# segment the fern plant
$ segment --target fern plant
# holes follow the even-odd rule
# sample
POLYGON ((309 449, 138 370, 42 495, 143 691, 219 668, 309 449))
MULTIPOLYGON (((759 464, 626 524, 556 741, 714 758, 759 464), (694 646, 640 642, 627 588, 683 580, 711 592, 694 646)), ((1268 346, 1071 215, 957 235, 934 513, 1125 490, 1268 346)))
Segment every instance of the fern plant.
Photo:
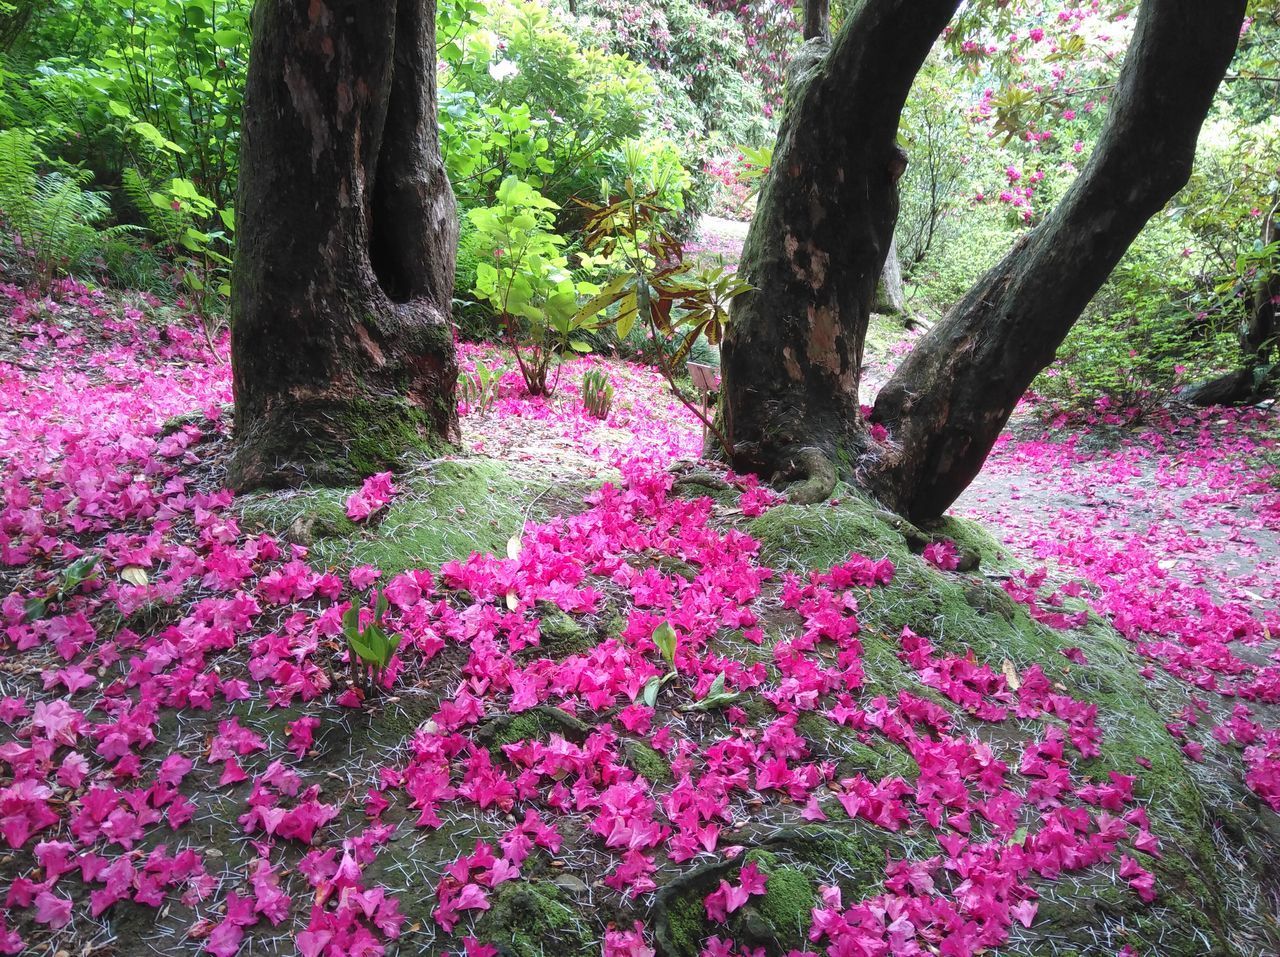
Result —
POLYGON ((121 241, 134 227, 123 225, 102 228, 98 227, 111 213, 105 194, 83 189, 89 175, 79 170, 41 172, 44 159, 34 135, 27 131, 14 129, 0 132, 0 212, 21 256, 30 262, 37 288, 48 290, 53 280, 84 266, 109 243, 121 241))

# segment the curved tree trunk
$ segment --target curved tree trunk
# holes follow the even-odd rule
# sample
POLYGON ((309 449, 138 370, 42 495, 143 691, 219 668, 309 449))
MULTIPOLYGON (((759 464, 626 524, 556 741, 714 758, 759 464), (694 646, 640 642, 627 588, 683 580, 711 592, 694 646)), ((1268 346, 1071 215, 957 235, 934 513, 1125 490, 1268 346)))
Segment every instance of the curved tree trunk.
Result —
POLYGON ((811 479, 792 500, 820 500, 834 483, 832 463, 859 454, 862 432, 859 419, 858 385, 867 321, 899 211, 895 184, 906 166, 896 141, 899 118, 916 73, 960 0, 871 0, 857 7, 828 51, 822 40, 809 41, 788 86, 788 103, 775 148, 773 169, 765 184, 745 245, 739 271, 755 289, 737 299, 722 351, 722 417, 733 446, 733 466, 739 470, 811 479))
POLYGON ((872 468, 867 483, 893 508, 918 520, 940 516, 977 474, 1015 406, 1037 373, 1052 361, 1058 345, 1147 221, 1181 188, 1189 176, 1199 130, 1235 49, 1245 10, 1246 0, 1145 0, 1102 138, 1082 174, 1044 223, 1022 239, 916 347, 878 397, 873 418, 889 427, 893 449, 872 468))
POLYGON ((236 448, 229 477, 234 487, 348 481, 400 462, 406 453, 457 441, 456 360, 449 318, 457 234, 455 203, 439 156, 435 88, 434 2, 427 0, 258 0, 246 93, 233 290, 232 356, 235 397, 236 448))

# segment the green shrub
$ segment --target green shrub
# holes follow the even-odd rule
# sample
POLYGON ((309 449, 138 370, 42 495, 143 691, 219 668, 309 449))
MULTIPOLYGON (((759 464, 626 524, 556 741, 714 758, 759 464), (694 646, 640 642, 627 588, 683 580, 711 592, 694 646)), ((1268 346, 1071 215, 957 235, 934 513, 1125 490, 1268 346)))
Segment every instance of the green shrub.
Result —
POLYGON ((588 352, 591 347, 578 335, 599 325, 600 314, 582 315, 578 310, 580 297, 595 295, 599 287, 573 278, 564 249, 566 241, 553 231, 556 204, 516 176, 508 176, 497 189, 493 206, 473 208, 467 215, 487 256, 477 263, 474 294, 489 304, 499 318, 529 393, 536 396, 554 393, 555 383, 547 375, 561 354, 569 351, 588 352))
POLYGON ((977 279, 1000 261, 1022 230, 1012 224, 1004 210, 987 205, 965 204, 950 211, 942 217, 937 234, 928 253, 912 273, 912 283, 920 294, 941 313, 961 299, 977 279))
POLYGON ((1195 276, 1182 250, 1189 238, 1173 214, 1166 213, 1149 224, 1063 342, 1054 365, 1036 380, 1033 390, 1064 405, 1088 405, 1103 397, 1116 405, 1141 407, 1187 381, 1206 378, 1231 367, 1239 356, 1231 317, 1197 310, 1187 290, 1194 288, 1195 276))
MULTIPOLYGON (((578 0, 579 29, 612 52, 626 56, 671 79, 696 112, 701 130, 673 121, 666 130, 679 139, 679 133, 713 137, 718 145, 741 143, 756 146, 771 141, 773 132, 762 90, 750 68, 752 59, 738 22, 730 13, 714 13, 692 0, 642 0, 638 3, 619 0, 578 0)), ((709 156, 705 141, 687 144, 709 156)))

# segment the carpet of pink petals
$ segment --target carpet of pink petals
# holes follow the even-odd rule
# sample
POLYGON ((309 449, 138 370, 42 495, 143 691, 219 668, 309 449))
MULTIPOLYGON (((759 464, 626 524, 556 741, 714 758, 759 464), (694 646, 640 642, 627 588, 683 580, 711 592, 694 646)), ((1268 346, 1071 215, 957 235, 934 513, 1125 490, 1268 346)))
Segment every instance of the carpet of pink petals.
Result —
MULTIPOLYGON (((216 464, 228 427, 229 373, 187 326, 152 327, 141 312, 68 283, 44 301, 0 286, 6 329, 0 363, 2 646, 0 653, 0 845, 5 849, 0 954, 79 952, 117 907, 143 908, 183 927, 170 952, 360 957, 394 951, 495 955, 471 930, 504 885, 588 860, 598 906, 619 919, 599 933, 605 957, 653 955, 647 907, 656 885, 701 862, 740 858, 753 819, 789 824, 831 819, 929 835, 930 854, 887 861, 882 885, 866 898, 827 885, 812 913, 811 952, 837 956, 983 953, 1036 923, 1038 884, 1092 868, 1108 868, 1143 902, 1160 897, 1153 861, 1163 852, 1129 773, 1087 778, 1079 765, 1100 753, 1097 707, 1064 694, 1038 665, 1011 682, 998 665, 943 653, 929 635, 891 636, 919 685, 870 695, 857 612, 894 578, 893 564, 873 554, 797 575, 763 568, 757 542, 735 525, 776 505, 775 495, 741 479, 736 507, 674 495, 668 466, 698 449, 697 425, 647 368, 608 365, 619 399, 603 424, 581 412, 576 383, 591 357, 572 364, 555 400, 524 399, 511 379, 486 417, 466 417, 467 446, 490 455, 572 454, 618 473, 574 515, 526 527, 514 556, 477 555, 385 578, 377 568, 312 568, 302 547, 240 528, 216 464), (403 636, 383 694, 429 693, 432 711, 394 747, 338 774, 315 750, 325 731, 376 705, 347 684, 340 620, 351 602, 370 605, 374 587, 385 588, 391 629, 403 636), (807 712, 905 750, 920 768, 916 779, 840 777, 795 729, 807 712), (481 823, 480 838, 431 862, 429 884, 390 887, 378 860, 407 835, 446 829, 463 819, 481 823), (491 751, 476 739, 488 719, 550 705, 589 720, 589 734, 520 740, 491 751), (559 658, 539 656, 539 604, 585 619, 611 608, 624 623, 589 649, 559 658), (788 622, 762 660, 727 654, 728 637, 761 643, 765 597, 788 622), (677 633, 673 677, 653 707, 642 703, 645 684, 668 670, 653 635, 663 621, 677 633), (649 781, 625 760, 627 739, 646 742, 670 762, 670 780, 649 781), (1026 741, 994 749, 973 727, 1017 719, 1026 741), (763 720, 735 704, 698 709, 714 693, 754 695, 769 703, 763 720), (65 569, 86 554, 98 559, 90 581, 60 591, 65 569), (210 845, 216 814, 241 836, 234 856, 210 845), (130 628, 156 607, 174 609, 157 628, 130 628), (279 734, 263 731, 272 712, 290 713, 279 734), (410 920, 411 898, 426 899, 425 920, 410 920), (924 686, 942 693, 951 710, 917 693, 924 686), (165 419, 195 412, 186 424, 163 432, 165 419), (171 715, 197 732, 175 736, 171 715)), ((1195 713, 1169 718, 1191 761, 1206 747, 1237 749, 1250 788, 1280 810, 1280 737, 1251 707, 1280 699, 1280 667, 1273 655, 1276 554, 1255 554, 1255 570, 1234 578, 1215 560, 1280 522, 1280 499, 1243 458, 1269 441, 1247 414, 1153 429, 1139 446, 1087 456, 1072 441, 1008 443, 991 465, 996 477, 1025 474, 1102 504, 1029 520, 1008 494, 977 502, 1028 561, 1049 563, 1160 667, 1236 705, 1230 719, 1210 729, 1195 713), (1125 514, 1139 503, 1152 517, 1125 527, 1125 514)), ((715 928, 769 888, 767 868, 734 866, 702 902, 715 928)), ((350 515, 368 522, 396 496, 394 476, 376 476, 351 498, 350 515)), ((706 957, 756 954, 724 931, 705 940, 706 957)), ((941 545, 926 556, 942 569, 954 565, 954 553, 941 545)))

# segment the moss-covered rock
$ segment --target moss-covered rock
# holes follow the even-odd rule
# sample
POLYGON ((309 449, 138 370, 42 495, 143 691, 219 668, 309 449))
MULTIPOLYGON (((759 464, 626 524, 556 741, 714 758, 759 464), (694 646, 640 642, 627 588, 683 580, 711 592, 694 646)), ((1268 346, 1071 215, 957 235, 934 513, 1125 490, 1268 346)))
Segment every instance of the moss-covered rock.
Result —
POLYGON ((650 782, 656 784, 670 781, 672 777, 670 765, 656 750, 640 741, 633 739, 624 739, 621 745, 623 759, 627 766, 650 782))
POLYGON ((563 902, 559 888, 553 883, 545 881, 523 882, 504 883, 492 896, 489 909, 475 922, 474 935, 480 942, 495 945, 502 957, 584 957, 598 952, 595 933, 588 916, 563 902))
POLYGON ((818 902, 818 886, 837 882, 858 898, 874 893, 882 874, 889 835, 854 824, 846 830, 811 826, 781 829, 752 842, 750 835, 743 839, 750 849, 738 859, 713 861, 677 877, 658 891, 653 910, 653 933, 658 952, 666 957, 696 957, 709 936, 732 937, 741 947, 763 947, 767 957, 780 957, 791 949, 806 949, 812 909, 818 902), (706 915, 705 899, 723 880, 736 883, 745 864, 753 862, 766 879, 764 895, 754 896, 724 924, 713 923, 706 915))
POLYGON ((560 659, 576 654, 584 653, 597 643, 593 633, 573 617, 546 603, 541 603, 539 607, 539 645, 529 650, 531 655, 560 659))

